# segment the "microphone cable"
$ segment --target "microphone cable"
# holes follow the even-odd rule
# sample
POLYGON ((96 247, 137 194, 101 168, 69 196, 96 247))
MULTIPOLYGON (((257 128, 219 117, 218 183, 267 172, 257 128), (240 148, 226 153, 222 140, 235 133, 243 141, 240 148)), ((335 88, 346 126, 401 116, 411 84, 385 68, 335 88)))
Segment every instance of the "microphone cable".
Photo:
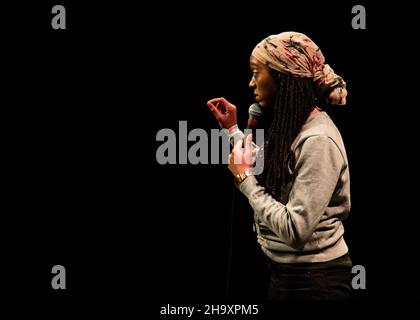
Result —
MULTIPOLYGON (((225 297, 227 301, 230 297, 231 267, 232 263, 233 241, 233 237, 235 214, 235 202, 236 186, 234 181, 233 186, 230 217, 230 225, 228 251, 228 258, 226 280, 225 297)), ((254 103, 249 107, 248 114, 249 112, 249 117, 247 125, 247 130, 250 130, 254 137, 255 137, 253 128, 255 128, 258 119, 262 116, 262 112, 259 103, 254 103)), ((245 142, 246 134, 244 137, 244 144, 245 142)), ((255 220, 253 223, 255 224, 255 220)))
POLYGON ((235 183, 233 183, 232 196, 231 206, 230 219, 230 224, 228 251, 228 261, 227 270, 226 281, 225 296, 226 300, 229 300, 230 294, 230 281, 232 260, 233 242, 234 219, 235 209, 235 198, 236 188, 235 183))

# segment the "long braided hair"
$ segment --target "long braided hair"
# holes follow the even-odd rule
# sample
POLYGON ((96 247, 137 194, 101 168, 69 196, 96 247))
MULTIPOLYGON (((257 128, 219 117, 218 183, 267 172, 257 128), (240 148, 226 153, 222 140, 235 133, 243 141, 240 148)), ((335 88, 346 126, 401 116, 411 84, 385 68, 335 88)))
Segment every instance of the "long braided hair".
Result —
POLYGON ((278 91, 272 111, 272 121, 269 127, 264 146, 264 168, 263 173, 255 177, 275 199, 280 200, 282 186, 290 182, 292 177, 289 173, 289 166, 293 171, 294 165, 294 156, 291 150, 291 146, 315 105, 316 95, 313 85, 313 80, 309 78, 299 78, 275 71, 270 69, 274 79, 278 79, 278 91))

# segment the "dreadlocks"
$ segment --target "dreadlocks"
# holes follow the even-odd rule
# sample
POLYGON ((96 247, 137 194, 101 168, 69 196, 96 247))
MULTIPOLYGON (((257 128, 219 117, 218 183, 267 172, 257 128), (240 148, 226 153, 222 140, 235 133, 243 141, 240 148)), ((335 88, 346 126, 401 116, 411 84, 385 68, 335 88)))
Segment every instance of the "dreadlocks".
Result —
POLYGON ((293 171, 294 165, 294 156, 291 150, 291 146, 315 105, 315 92, 313 88, 313 80, 310 78, 300 78, 272 71, 274 78, 278 78, 279 89, 276 98, 272 113, 273 119, 270 126, 265 140, 264 153, 264 171, 256 178, 275 199, 280 200, 281 194, 281 187, 290 181, 289 166, 293 171))

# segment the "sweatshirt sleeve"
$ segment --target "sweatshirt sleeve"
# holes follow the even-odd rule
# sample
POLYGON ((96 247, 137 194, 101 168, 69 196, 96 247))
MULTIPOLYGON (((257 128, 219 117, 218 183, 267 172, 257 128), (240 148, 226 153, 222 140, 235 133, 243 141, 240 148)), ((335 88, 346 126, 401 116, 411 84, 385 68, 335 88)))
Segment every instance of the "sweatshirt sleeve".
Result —
POLYGON ((343 166, 345 162, 338 147, 329 136, 316 135, 308 138, 301 144, 296 153, 295 177, 290 192, 287 203, 283 204, 276 200, 259 184, 254 176, 248 177, 239 187, 240 191, 247 197, 258 218, 263 222, 287 245, 298 250, 309 240, 328 205, 335 189, 343 166))
MULTIPOLYGON (((232 147, 234 147, 237 141, 246 139, 245 138, 245 134, 241 131, 237 125, 236 125, 234 129, 231 131, 230 131, 226 129, 222 129, 228 138, 232 147)), ((252 141, 253 150, 253 154, 255 154, 259 151, 260 147, 253 142, 252 141)))

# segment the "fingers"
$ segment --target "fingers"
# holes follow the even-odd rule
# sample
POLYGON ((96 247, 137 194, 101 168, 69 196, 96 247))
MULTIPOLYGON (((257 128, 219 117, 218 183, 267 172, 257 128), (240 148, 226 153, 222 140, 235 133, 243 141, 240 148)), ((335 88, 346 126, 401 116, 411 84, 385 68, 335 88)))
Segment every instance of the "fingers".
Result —
POLYGON ((238 156, 232 152, 232 153, 229 154, 228 161, 228 168, 231 169, 235 164, 239 164, 235 160, 238 156))
POLYGON ((221 98, 217 98, 211 99, 206 103, 211 103, 219 106, 225 108, 232 108, 233 104, 232 104, 224 98, 222 96, 221 98))
POLYGON ((243 150, 242 151, 243 140, 238 140, 235 144, 231 154, 233 155, 233 164, 242 164, 243 150))
POLYGON ((215 106, 212 102, 208 101, 210 102, 207 102, 207 105, 210 109, 217 119, 221 118, 223 115, 219 110, 217 106, 215 106))
POLYGON ((232 160, 233 155, 231 152, 228 157, 228 165, 230 166, 232 162, 232 160))
POLYGON ((225 110, 225 104, 226 100, 223 98, 216 98, 209 100, 207 103, 208 106, 212 106, 218 110, 219 112, 222 111, 224 112, 225 110))
POLYGON ((252 134, 250 134, 246 137, 245 144, 245 148, 241 148, 244 142, 243 140, 237 140, 228 158, 228 162, 229 168, 234 174, 239 172, 239 173, 249 169, 253 169, 252 148, 253 150, 252 141, 252 134))
POLYGON ((242 148, 243 140, 241 139, 237 141, 234 146, 232 150, 232 152, 237 152, 241 150, 242 148))
POLYGON ((225 103, 226 100, 223 98, 216 98, 208 101, 207 104, 209 107, 211 106, 217 110, 221 114, 225 113, 226 110, 225 103))
POLYGON ((236 107, 228 102, 225 98, 215 98, 208 101, 207 104, 210 109, 216 118, 219 122, 220 126, 223 128, 228 129, 237 123, 236 107))
POLYGON ((219 98, 214 98, 209 100, 208 102, 215 104, 219 102, 220 103, 228 103, 228 102, 225 98, 221 97, 219 98))
POLYGON ((247 135, 245 143, 245 151, 251 151, 252 149, 252 137, 253 139, 252 133, 251 133, 247 135))
POLYGON ((245 145, 244 156, 244 160, 245 164, 250 166, 254 163, 252 153, 253 152, 252 139, 252 134, 248 134, 246 138, 245 145))
POLYGON ((224 113, 226 111, 231 111, 236 110, 236 107, 225 99, 226 98, 220 97, 222 98, 215 98, 208 101, 207 104, 211 103, 209 104, 215 105, 216 108, 220 110, 224 113))

